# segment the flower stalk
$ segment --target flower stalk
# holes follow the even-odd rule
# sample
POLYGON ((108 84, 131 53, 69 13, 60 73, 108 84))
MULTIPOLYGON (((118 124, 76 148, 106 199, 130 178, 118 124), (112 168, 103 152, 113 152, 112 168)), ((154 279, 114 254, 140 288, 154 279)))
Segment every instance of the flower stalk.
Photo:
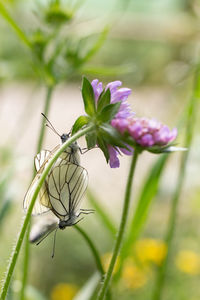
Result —
POLYGON ((181 193, 183 188, 186 170, 188 159, 193 137, 194 131, 194 127, 196 116, 196 109, 197 101, 199 101, 200 95, 200 68, 198 65, 196 72, 194 80, 194 87, 193 94, 189 103, 187 111, 187 115, 185 141, 185 147, 189 149, 182 154, 179 172, 178 180, 175 191, 173 196, 169 220, 165 238, 165 242, 167 246, 168 250, 167 254, 158 272, 155 284, 155 287, 153 291, 152 300, 159 300, 161 299, 165 281, 166 273, 171 252, 173 237, 174 235, 177 216, 178 206, 180 198, 181 193))
POLYGON ((0 298, 1 300, 5 300, 12 275, 15 267, 22 244, 28 225, 30 221, 31 215, 32 210, 40 190, 45 180, 45 179, 54 163, 65 150, 68 147, 79 138, 93 130, 93 126, 88 126, 72 136, 63 144, 53 156, 48 163, 38 182, 36 187, 26 215, 23 221, 22 227, 19 234, 13 253, 12 253, 10 261, 3 285, 1 295, 0 293, 0 298))
POLYGON ((99 293, 98 300, 102 300, 104 299, 109 286, 116 261, 119 253, 123 238, 127 221, 128 217, 128 213, 130 202, 131 197, 131 193, 133 178, 137 160, 139 154, 136 147, 133 155, 129 173, 126 188, 125 194, 124 203, 121 220, 118 233, 113 252, 113 255, 107 272, 105 276, 105 279, 99 293))

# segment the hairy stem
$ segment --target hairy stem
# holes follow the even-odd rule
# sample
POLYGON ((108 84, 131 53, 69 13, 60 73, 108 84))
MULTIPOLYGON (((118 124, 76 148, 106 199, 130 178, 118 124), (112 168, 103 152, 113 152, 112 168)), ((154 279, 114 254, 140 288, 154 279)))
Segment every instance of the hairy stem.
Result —
POLYGON ((131 193, 133 178, 134 173, 138 156, 138 153, 136 149, 135 150, 132 160, 128 177, 125 194, 124 203, 122 214, 121 221, 117 237, 115 244, 111 261, 107 272, 105 278, 104 282, 101 288, 97 299, 99 300, 103 300, 104 299, 109 286, 114 268, 120 249, 125 229, 127 221, 128 215, 129 206, 131 197, 131 193))
MULTIPOLYGON (((25 298, 25 288, 27 283, 28 275, 29 258, 30 252, 29 236, 30 232, 30 225, 29 225, 27 230, 25 239, 24 244, 24 262, 23 269, 22 286, 20 294, 20 300, 24 300, 25 298)), ((44 139, 45 127, 45 120, 43 117, 42 119, 38 141, 37 146, 37 152, 35 153, 39 153, 41 150, 43 143, 44 139)), ((53 88, 48 86, 47 88, 47 92, 45 100, 44 110, 44 114, 47 116, 48 116, 53 88)), ((35 174, 35 167, 33 171, 33 177, 35 174)))
POLYGON ((8 270, 7 270, 0 297, 1 300, 5 300, 10 282, 13 273, 19 254, 24 237, 30 220, 32 210, 36 200, 39 192, 45 180, 45 179, 54 163, 58 159, 62 152, 64 152, 67 147, 74 142, 79 138, 89 132, 93 130, 93 126, 88 126, 71 137, 60 147, 52 157, 48 163, 37 184, 34 192, 26 215, 23 221, 22 227, 19 234, 13 253, 11 255, 10 262, 8 266, 8 270))

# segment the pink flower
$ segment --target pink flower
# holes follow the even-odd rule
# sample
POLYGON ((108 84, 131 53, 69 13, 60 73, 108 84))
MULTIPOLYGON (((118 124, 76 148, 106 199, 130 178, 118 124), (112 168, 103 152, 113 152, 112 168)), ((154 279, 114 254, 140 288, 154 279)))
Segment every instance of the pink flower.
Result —
POLYGON ((126 123, 123 119, 122 123, 120 119, 114 119, 111 121, 111 125, 117 129, 120 133, 124 134, 124 132, 128 132, 131 137, 133 138, 136 143, 143 147, 163 146, 167 146, 170 142, 174 141, 177 135, 177 130, 175 127, 174 129, 170 131, 170 129, 165 125, 161 123, 154 119, 140 118, 132 117, 130 117, 126 119, 126 123))
MULTIPOLYGON (((129 103, 127 101, 128 96, 131 94, 131 89, 127 88, 118 88, 122 85, 122 81, 115 81, 107 84, 105 90, 110 89, 111 97, 111 103, 121 102, 121 104, 119 110, 115 116, 113 120, 118 119, 116 120, 120 120, 121 124, 124 122, 126 123, 126 119, 129 117, 133 116, 134 114, 131 110, 129 103)), ((127 155, 131 155, 133 153, 133 149, 130 148, 130 151, 129 151, 125 149, 115 148, 110 145, 109 144, 108 149, 110 156, 109 162, 111 168, 116 168, 120 166, 118 155, 122 152, 127 155)), ((102 82, 99 82, 97 78, 91 82, 94 92, 96 103, 98 103, 99 97, 103 90, 103 86, 102 82)))

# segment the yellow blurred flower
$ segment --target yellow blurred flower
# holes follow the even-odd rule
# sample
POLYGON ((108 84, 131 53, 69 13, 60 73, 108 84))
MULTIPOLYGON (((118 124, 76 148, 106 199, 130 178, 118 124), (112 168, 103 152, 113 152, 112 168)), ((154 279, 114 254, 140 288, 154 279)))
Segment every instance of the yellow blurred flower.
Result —
POLYGON ((183 272, 186 273, 193 275, 195 275, 200 274, 200 255, 192 251, 188 250, 181 250, 177 255, 176 260, 175 258, 175 263, 178 269, 183 272))
POLYGON ((147 239, 142 239, 136 242, 135 250, 136 252, 136 256, 139 261, 143 263, 147 263, 152 262, 158 265, 160 265, 165 257, 167 252, 167 248, 166 245, 163 241, 149 238, 145 238, 147 239))
POLYGON ((142 268, 136 264, 131 260, 127 260, 127 261, 124 266, 124 268, 122 274, 122 281, 125 287, 131 289, 136 289, 140 288, 144 286, 148 280, 150 273, 149 269, 147 268, 142 268))
MULTIPOLYGON (((105 253, 101 258, 102 263, 103 267, 104 270, 107 271, 112 257, 112 253, 105 253)), ((118 271, 120 259, 118 255, 116 262, 113 272, 114 275, 117 271, 118 271)))
POLYGON ((72 300, 76 294, 78 290, 78 287, 76 285, 64 283, 61 283, 54 286, 51 292, 51 300, 72 300))

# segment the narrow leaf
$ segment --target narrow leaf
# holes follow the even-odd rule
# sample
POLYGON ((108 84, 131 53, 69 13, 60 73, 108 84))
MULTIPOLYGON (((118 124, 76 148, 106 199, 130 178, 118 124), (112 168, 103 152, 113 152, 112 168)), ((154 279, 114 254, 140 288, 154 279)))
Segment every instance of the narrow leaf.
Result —
POLYGON ((118 102, 116 103, 110 104, 106 106, 103 108, 99 117, 99 119, 103 122, 108 122, 112 120, 119 110, 121 103, 122 102, 118 102))
POLYGON ((110 101, 111 95, 109 87, 107 90, 102 92, 100 96, 98 101, 97 112, 101 112, 104 107, 110 104, 110 101))
POLYGON ((88 116, 80 116, 75 122, 72 128, 72 135, 73 135, 77 132, 85 125, 89 123, 90 119, 88 116))
POLYGON ((82 95, 84 103, 85 110, 86 112, 89 116, 93 116, 94 115, 96 111, 95 102, 95 98, 93 88, 91 84, 86 77, 83 77, 82 91, 82 95))
POLYGON ((0 4, 0 13, 11 26, 18 36, 23 43, 27 46, 32 49, 32 45, 31 43, 24 32, 22 30, 11 16, 4 6, 4 5, 1 1, 0 4))
POLYGON ((106 25, 100 34, 96 42, 94 43, 85 56, 81 61, 82 63, 88 61, 88 60, 92 58, 91 57, 95 55, 102 46, 106 39, 109 31, 109 27, 106 25))
POLYGON ((95 195, 88 189, 87 192, 87 198, 92 206, 95 210, 97 213, 97 217, 99 217, 101 219, 102 223, 106 228, 110 234, 114 237, 116 235, 117 231, 116 227, 113 222, 111 216, 107 214, 107 213, 103 207, 97 199, 95 195))
POLYGON ((162 152, 167 152, 165 153, 172 152, 182 151, 186 151, 189 149, 182 147, 171 146, 167 148, 162 152))

